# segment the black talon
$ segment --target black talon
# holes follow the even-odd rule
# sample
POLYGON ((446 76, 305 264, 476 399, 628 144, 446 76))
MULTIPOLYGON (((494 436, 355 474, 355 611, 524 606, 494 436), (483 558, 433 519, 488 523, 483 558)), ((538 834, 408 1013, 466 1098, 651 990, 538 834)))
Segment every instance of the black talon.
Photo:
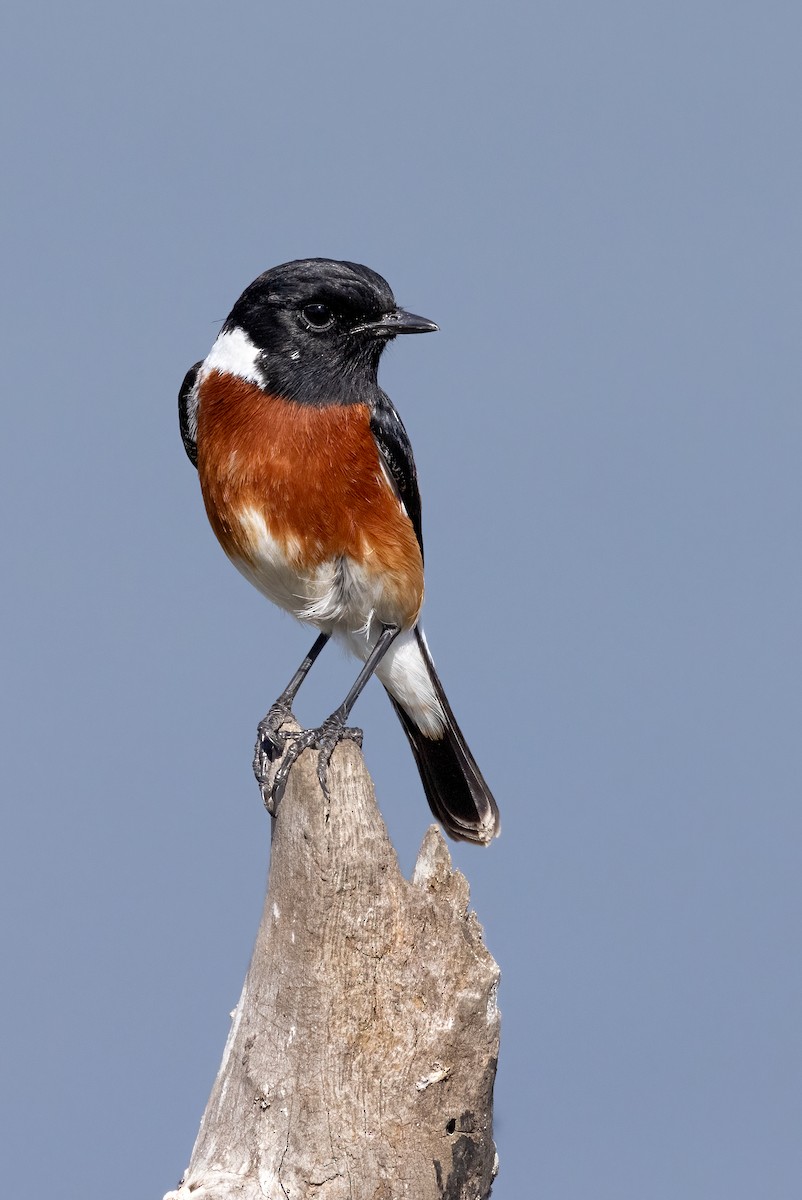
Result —
POLYGON ((264 801, 267 805, 266 792, 271 765, 281 756, 287 741, 293 734, 289 731, 283 731, 280 727, 285 721, 293 719, 289 705, 276 703, 257 727, 257 738, 252 762, 253 771, 264 801))
POLYGON ((329 798, 327 778, 329 764, 336 746, 343 740, 353 740, 361 747, 363 734, 361 729, 346 726, 340 716, 336 715, 327 719, 321 727, 296 733, 287 732, 284 756, 274 778, 270 794, 270 800, 273 809, 277 808, 284 794, 291 769, 306 749, 315 749, 319 751, 318 758, 317 777, 325 797, 329 798))
POLYGON ((361 729, 349 727, 345 723, 356 700, 384 654, 399 632, 398 626, 385 625, 351 689, 342 704, 319 728, 300 732, 282 731, 281 725, 292 717, 291 704, 300 684, 328 639, 328 633, 320 635, 288 686, 259 725, 253 768, 266 809, 274 815, 284 794, 291 769, 305 749, 315 748, 319 751, 317 777, 325 797, 330 798, 327 783, 328 768, 335 747, 342 740, 354 740, 361 748, 363 735, 361 729), (280 756, 280 761, 270 786, 269 781, 270 769, 280 756))
POLYGON ((284 756, 274 778, 270 794, 273 810, 277 809, 278 805, 283 797, 291 769, 300 757, 304 750, 313 746, 318 730, 307 730, 288 734, 284 756))
POLYGON ((261 748, 272 763, 280 755, 286 742, 292 735, 289 731, 282 731, 281 726, 285 723, 295 719, 289 704, 277 701, 258 725, 257 754, 261 748))
POLYGON ((361 748, 363 736, 362 730, 355 727, 349 727, 345 725, 345 716, 338 711, 325 721, 317 732, 318 736, 315 742, 315 746, 319 751, 317 772, 318 780, 325 797, 329 800, 329 792, 327 782, 328 768, 335 748, 343 740, 354 740, 361 748))
MULTIPOLYGON (((292 703, 302 682, 331 635, 321 633, 289 683, 258 726, 256 743, 253 760, 253 771, 266 807, 272 812, 286 785, 286 773, 280 793, 276 796, 275 780, 272 788, 268 787, 270 768, 285 750, 288 741, 296 737, 292 731, 283 731, 280 726, 289 721, 293 721, 292 703)), ((287 774, 292 763, 287 766, 287 774)))

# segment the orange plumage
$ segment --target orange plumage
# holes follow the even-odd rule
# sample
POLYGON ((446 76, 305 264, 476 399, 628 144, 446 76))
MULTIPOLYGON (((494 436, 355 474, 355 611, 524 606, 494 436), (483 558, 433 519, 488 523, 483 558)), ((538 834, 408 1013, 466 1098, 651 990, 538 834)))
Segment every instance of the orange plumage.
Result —
POLYGON ((318 778, 325 792, 329 759, 340 738, 359 736, 346 724, 354 704, 373 673, 387 689, 411 745, 431 809, 452 837, 485 845, 499 832, 498 808, 457 725, 419 625, 423 588, 421 501, 411 446, 401 419, 378 384, 377 371, 384 346, 398 335, 435 332, 436 323, 399 308, 386 280, 362 264, 310 258, 283 264, 261 274, 238 298, 208 355, 187 373, 178 396, 182 444, 198 471, 207 514, 216 536, 232 562, 270 601, 319 630, 315 643, 260 724, 253 768, 262 794, 272 813, 280 801, 293 765, 307 747, 318 750, 318 778), (329 638, 337 637, 364 663, 345 697, 319 727, 296 733, 286 730, 297 691, 329 638))
POLYGON ((311 573, 323 563, 345 557, 382 583, 384 603, 378 617, 410 629, 418 617, 423 598, 423 562, 415 532, 383 470, 370 425, 370 410, 363 404, 314 408, 271 396, 252 383, 212 370, 200 384, 198 415, 198 470, 206 509, 215 534, 229 557, 257 569, 256 550, 245 515, 260 514, 271 537, 282 547, 285 558, 302 573, 311 573))

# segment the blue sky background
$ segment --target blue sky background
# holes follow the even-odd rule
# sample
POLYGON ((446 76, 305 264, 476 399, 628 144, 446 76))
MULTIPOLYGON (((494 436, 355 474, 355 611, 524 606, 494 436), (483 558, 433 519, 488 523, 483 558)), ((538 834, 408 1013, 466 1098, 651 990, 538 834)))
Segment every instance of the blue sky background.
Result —
MULTIPOLYGON (((451 700, 504 812, 504 835, 490 850, 454 849, 502 974, 503 1044, 495 1107, 501 1170, 493 1200, 755 1200, 798 1200, 802 1175, 802 955, 800 656, 802 109, 800 6, 788 3, 419 3, 9 3, 0 19, 4 136, 2 580, 4 829, 1 844, 4 1193, 14 1197, 43 1186, 81 1197, 160 1198, 186 1165, 248 961, 264 890, 269 830, 249 769, 254 726, 312 640, 241 580, 214 543, 178 433, 174 399, 186 368, 206 353, 237 294, 267 266, 315 254, 363 261, 387 276, 400 302, 440 323, 437 337, 404 340, 386 354, 381 379, 408 424, 421 476, 427 558, 426 631, 451 700)), ((379 798, 404 868, 410 868, 430 818, 405 740, 377 684, 356 708, 379 798)), ((340 701, 354 668, 332 651, 308 681, 298 713, 313 723, 340 701)))

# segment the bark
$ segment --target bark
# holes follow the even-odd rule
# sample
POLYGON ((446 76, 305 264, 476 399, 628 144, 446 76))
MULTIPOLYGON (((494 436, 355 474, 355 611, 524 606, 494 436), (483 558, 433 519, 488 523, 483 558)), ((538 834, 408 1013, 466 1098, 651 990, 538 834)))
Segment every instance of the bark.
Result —
POLYGON ((498 969, 483 943, 481 927, 469 907, 465 876, 452 868, 449 852, 436 825, 427 831, 410 883, 403 878, 376 804, 372 784, 357 745, 345 742, 336 749, 329 772, 330 801, 316 783, 316 755, 307 751, 293 769, 275 824, 267 895, 254 953, 186 1176, 164 1200, 395 1200, 483 1200, 489 1194, 497 1163, 492 1133, 492 1095, 499 1040, 498 969))

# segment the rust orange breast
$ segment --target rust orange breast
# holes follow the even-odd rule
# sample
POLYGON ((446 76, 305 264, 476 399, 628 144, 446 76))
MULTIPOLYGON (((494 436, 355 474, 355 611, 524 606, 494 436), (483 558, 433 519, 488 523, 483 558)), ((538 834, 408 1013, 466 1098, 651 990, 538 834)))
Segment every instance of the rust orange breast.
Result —
POLYGON ((253 551, 240 515, 249 510, 261 515, 271 535, 306 571, 345 555, 370 574, 382 575, 403 600, 402 607, 414 619, 423 599, 423 572, 421 552, 411 523, 382 470, 379 452, 370 429, 370 411, 366 405, 312 408, 269 395, 247 381, 213 371, 200 384, 197 434, 199 478, 210 523, 228 556, 248 561, 253 551))

